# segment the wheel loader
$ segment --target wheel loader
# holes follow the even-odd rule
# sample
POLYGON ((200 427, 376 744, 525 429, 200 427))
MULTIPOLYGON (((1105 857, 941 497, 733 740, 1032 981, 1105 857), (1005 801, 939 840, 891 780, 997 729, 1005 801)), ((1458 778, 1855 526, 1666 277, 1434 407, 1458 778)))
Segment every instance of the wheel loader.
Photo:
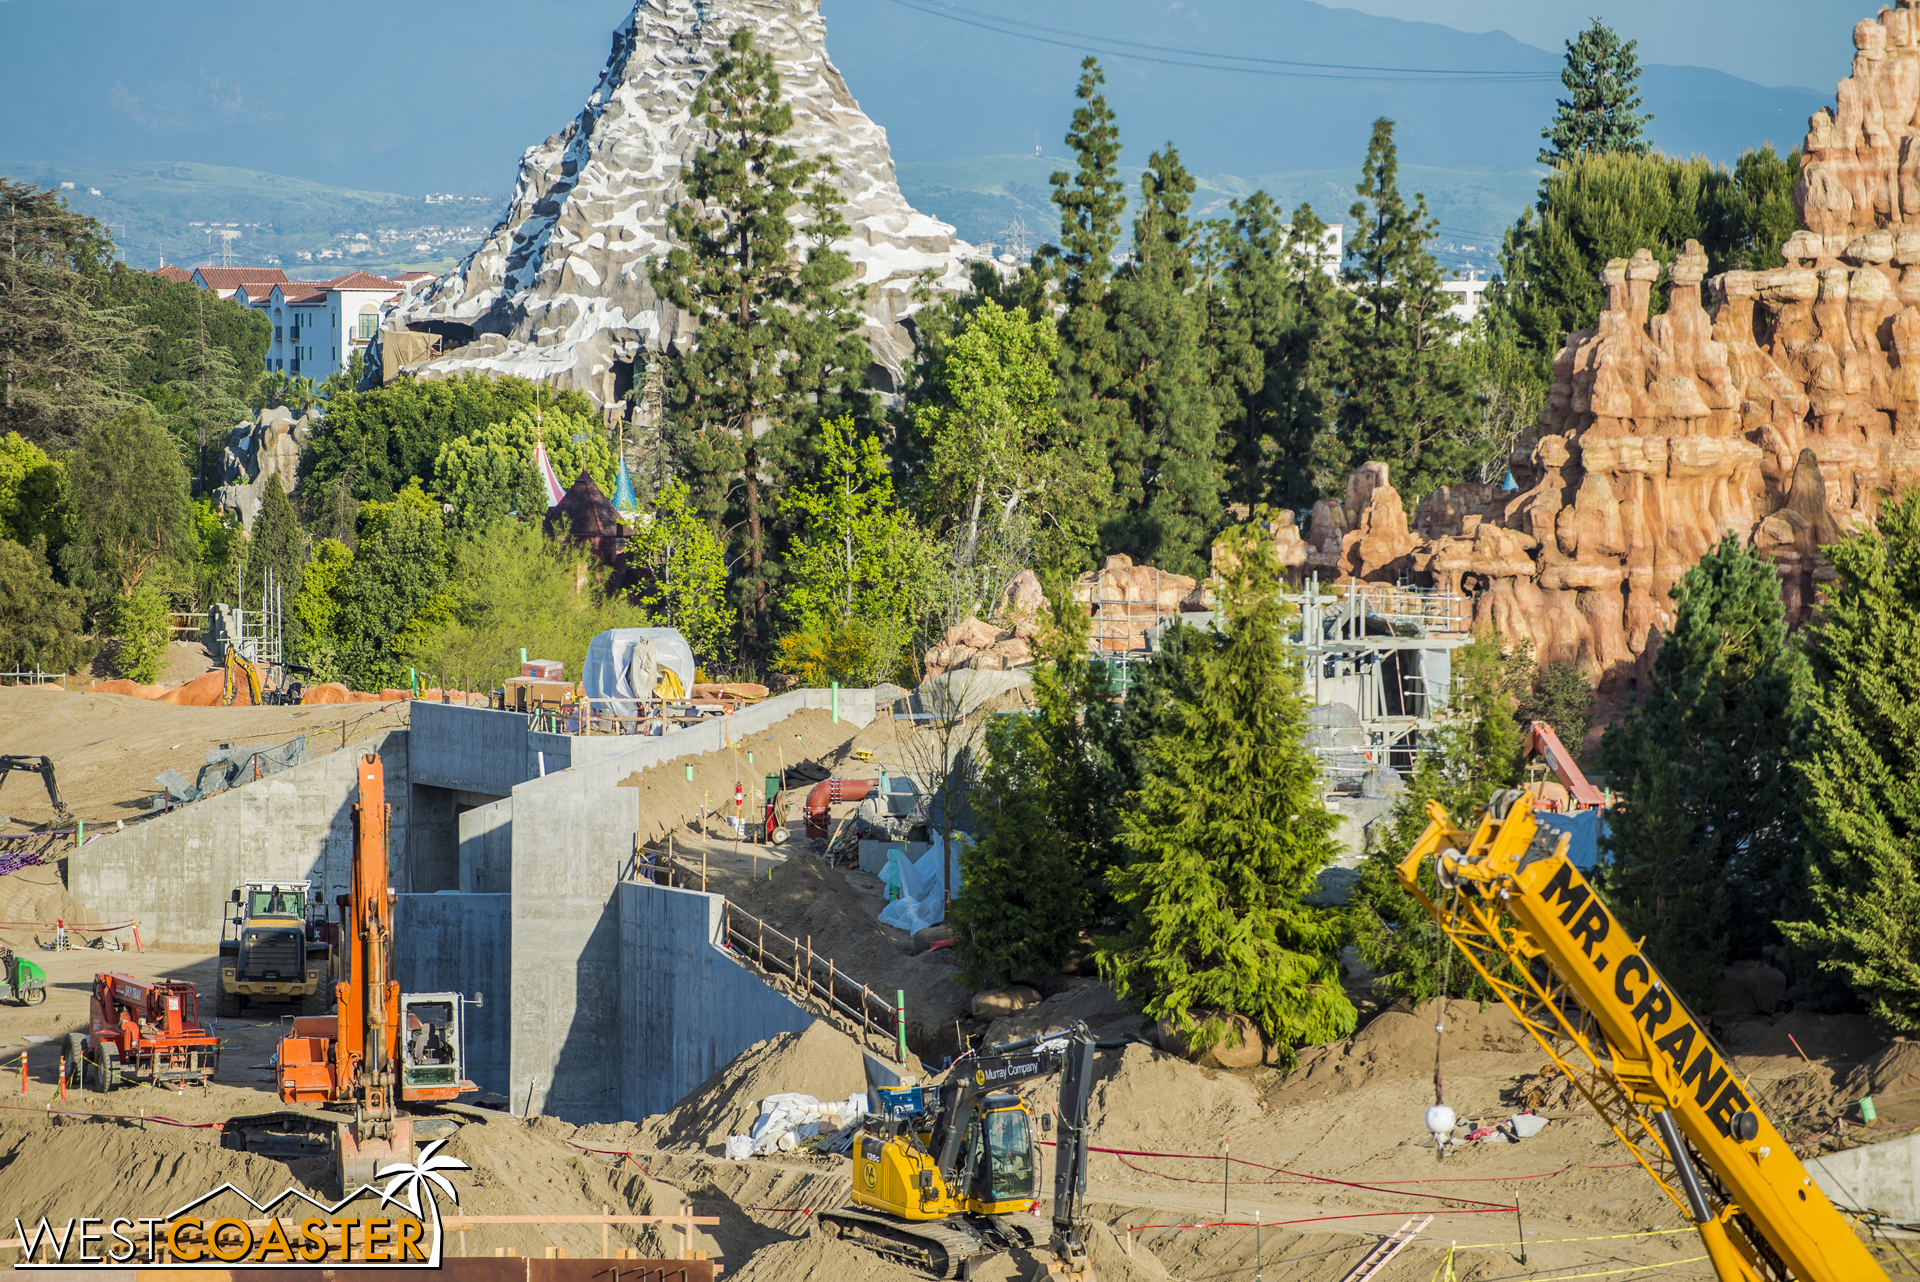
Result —
MULTIPOLYGON (((1032 1247, 1044 1225, 1037 1217, 1039 1158, 1033 1115, 1025 1102, 1006 1088, 1023 1081, 1060 1072, 1059 1119, 1047 1275, 1073 1282, 1096 1282, 1088 1261, 1084 1209, 1088 1107, 1095 1042, 1082 1022, 1071 1028, 986 1048, 955 1064, 951 1081, 923 1089, 934 1097, 926 1110, 901 1117, 884 1115, 874 1069, 877 1063, 869 1057, 869 1117, 854 1141, 853 1206, 819 1213, 822 1230, 871 1249, 935 1278, 971 1277, 977 1264, 997 1252, 1032 1247)), ((1041 1128, 1051 1129, 1051 1116, 1041 1117, 1041 1128)))
POLYGON ((253 1003, 278 1003, 296 1006, 299 1014, 324 1014, 331 1006, 333 961, 329 944, 320 937, 323 924, 312 914, 309 882, 249 880, 232 891, 222 930, 216 1012, 222 1018, 235 1018, 253 1003))

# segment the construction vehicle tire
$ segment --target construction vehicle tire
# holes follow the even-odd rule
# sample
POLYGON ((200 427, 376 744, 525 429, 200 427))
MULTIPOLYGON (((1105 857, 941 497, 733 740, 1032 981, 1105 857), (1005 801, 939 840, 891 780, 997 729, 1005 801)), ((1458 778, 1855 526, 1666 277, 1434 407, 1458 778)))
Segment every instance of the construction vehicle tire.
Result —
POLYGON ((100 1049, 98 1058, 95 1064, 97 1088, 101 1093, 110 1093, 121 1084, 120 1063, 117 1049, 111 1044, 103 1044, 100 1049))
POLYGON ((330 985, 323 983, 302 997, 300 1003, 300 1015, 326 1015, 332 1008, 330 985))
POLYGON ((223 986, 216 990, 215 1011, 218 1018, 238 1018, 242 1012, 242 995, 228 991, 223 986))
POLYGON ((67 1085, 71 1088, 82 1087, 84 1079, 84 1068, 87 1058, 86 1036, 79 1033, 69 1033, 66 1040, 66 1053, 64 1065, 67 1076, 67 1085))

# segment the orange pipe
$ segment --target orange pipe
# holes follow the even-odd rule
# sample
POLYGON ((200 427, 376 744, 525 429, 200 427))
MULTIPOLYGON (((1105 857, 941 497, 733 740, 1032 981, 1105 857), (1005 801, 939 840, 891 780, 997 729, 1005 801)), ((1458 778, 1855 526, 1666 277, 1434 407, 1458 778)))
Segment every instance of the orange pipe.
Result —
POLYGON ((878 783, 877 779, 843 779, 836 777, 816 784, 808 793, 804 806, 806 835, 810 838, 824 839, 829 836, 829 807, 837 802, 863 800, 874 791, 878 783))

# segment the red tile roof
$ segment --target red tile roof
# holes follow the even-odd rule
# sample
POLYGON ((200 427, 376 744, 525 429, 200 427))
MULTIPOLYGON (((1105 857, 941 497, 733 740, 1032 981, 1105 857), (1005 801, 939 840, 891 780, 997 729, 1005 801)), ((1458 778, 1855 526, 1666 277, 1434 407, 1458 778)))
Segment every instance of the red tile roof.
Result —
POLYGON ((200 267, 195 272, 208 287, 217 290, 233 290, 244 284, 272 284, 288 281, 284 271, 277 268, 249 267, 200 267))
POLYGON ((339 289, 375 291, 396 291, 401 287, 399 282, 361 271, 357 271, 338 278, 329 283, 332 288, 339 289))
POLYGON ((171 281, 182 282, 190 281, 193 277, 193 273, 187 269, 174 265, 166 265, 156 270, 152 274, 171 281))

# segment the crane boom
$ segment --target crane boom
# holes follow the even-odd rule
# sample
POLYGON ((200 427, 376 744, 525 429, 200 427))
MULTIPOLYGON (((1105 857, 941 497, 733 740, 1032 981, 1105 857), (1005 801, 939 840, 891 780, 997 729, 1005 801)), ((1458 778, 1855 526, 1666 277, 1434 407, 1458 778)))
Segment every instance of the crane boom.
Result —
POLYGON ((1887 1277, 1884 1270, 1814 1182, 1697 1020, 1690 1014, 1566 856, 1567 838, 1540 830, 1520 792, 1497 793, 1474 831, 1458 829, 1438 802, 1428 802, 1429 826, 1398 869, 1399 879, 1559 1066, 1698 1231, 1722 1282, 1856 1282, 1887 1277), (1421 888, 1420 870, 1431 859, 1440 891, 1437 902, 1421 888))

